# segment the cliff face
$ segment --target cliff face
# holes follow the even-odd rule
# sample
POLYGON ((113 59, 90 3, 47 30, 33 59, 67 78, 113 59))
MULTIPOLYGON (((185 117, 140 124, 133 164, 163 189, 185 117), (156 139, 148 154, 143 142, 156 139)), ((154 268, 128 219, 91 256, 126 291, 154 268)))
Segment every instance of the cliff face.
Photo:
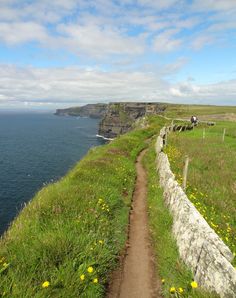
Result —
POLYGON ((139 118, 149 114, 157 114, 163 112, 165 109, 165 105, 158 103, 135 103, 110 103, 107 108, 107 110, 104 117, 101 121, 99 125, 99 130, 98 134, 104 137, 109 138, 113 138, 119 135, 127 132, 132 129, 134 122, 139 118))
POLYGON ((62 116, 75 116, 97 118, 102 118, 102 119, 99 125, 99 129, 98 134, 106 138, 114 138, 121 134, 125 133, 132 129, 134 122, 138 119, 146 115, 153 114, 157 114, 163 112, 166 108, 166 104, 156 103, 149 103, 127 102, 122 103, 96 104, 88 104, 84 106, 80 107, 73 107, 65 109, 57 109, 55 115, 62 116))
POLYGON ((73 107, 65 109, 57 109, 55 113, 55 115, 62 116, 78 116, 83 117, 100 118, 104 117, 107 108, 107 104, 103 104, 97 103, 99 104, 88 104, 84 106, 78 107, 73 107))

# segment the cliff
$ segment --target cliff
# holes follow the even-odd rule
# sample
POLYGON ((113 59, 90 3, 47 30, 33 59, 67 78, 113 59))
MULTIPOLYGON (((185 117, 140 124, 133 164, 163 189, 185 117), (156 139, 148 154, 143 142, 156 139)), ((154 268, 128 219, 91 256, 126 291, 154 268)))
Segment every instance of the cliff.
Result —
POLYGON ((98 118, 102 118, 105 114, 107 108, 107 104, 103 104, 100 103, 96 104, 88 104, 84 106, 78 107, 72 107, 64 109, 58 109, 56 110, 55 115, 62 116, 76 116, 85 117, 98 118))
POLYGON ((165 110, 166 106, 165 104, 155 103, 142 103, 128 102, 126 103, 110 103, 107 108, 107 110, 104 117, 101 121, 99 125, 99 130, 98 134, 104 137, 109 138, 113 138, 119 135, 127 132, 132 129, 134 123, 137 119, 146 115, 162 113, 165 110))
POLYGON ((150 103, 128 102, 123 103, 95 104, 88 104, 84 106, 78 107, 73 107, 65 109, 57 109, 55 115, 62 116, 75 116, 97 118, 102 118, 99 127, 98 134, 106 138, 114 138, 121 134, 125 133, 132 129, 134 124, 136 120, 146 115, 162 113, 166 108, 166 104, 156 103, 150 103))

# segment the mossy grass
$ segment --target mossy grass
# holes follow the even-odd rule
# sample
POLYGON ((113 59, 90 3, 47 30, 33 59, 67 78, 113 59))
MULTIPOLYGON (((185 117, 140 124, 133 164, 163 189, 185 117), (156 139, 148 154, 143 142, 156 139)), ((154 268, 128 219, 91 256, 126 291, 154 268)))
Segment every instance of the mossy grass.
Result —
POLYGON ((152 126, 147 129, 135 130, 128 134, 120 137, 107 145, 91 149, 85 158, 78 163, 66 176, 59 181, 43 188, 20 213, 2 238, 0 244, 0 272, 1 276, 0 291, 0 296, 9 297, 103 297, 110 273, 116 265, 118 256, 126 242, 129 209, 136 175, 135 168, 135 161, 139 152, 148 144, 144 141, 156 133, 152 126))
MULTIPOLYGON (((181 185, 182 181, 182 175, 183 163, 186 155, 190 157, 190 162, 189 166, 186 191, 189 198, 209 224, 216 232, 220 237, 230 248, 235 256, 236 252, 236 184, 235 180, 236 164, 236 126, 235 122, 225 121, 218 121, 215 126, 205 126, 205 138, 203 138, 203 128, 201 125, 197 127, 192 131, 188 131, 180 133, 170 133, 168 140, 168 145, 166 149, 172 169, 181 185), (225 128, 225 137, 223 142, 223 132, 225 128)), ((236 266, 236 258, 234 258, 233 265, 236 266)))
POLYGON ((165 205, 163 198, 163 191, 159 185, 159 178, 156 169, 155 162, 156 156, 154 148, 154 144, 151 145, 144 158, 144 165, 148 174, 148 206, 149 222, 154 251, 156 256, 156 267, 158 276, 162 279, 162 291, 163 297, 178 297, 209 298, 218 297, 217 295, 204 292, 198 288, 193 289, 191 285, 193 278, 192 274, 181 260, 179 256, 177 246, 172 234, 172 217, 169 212, 167 207, 165 205))

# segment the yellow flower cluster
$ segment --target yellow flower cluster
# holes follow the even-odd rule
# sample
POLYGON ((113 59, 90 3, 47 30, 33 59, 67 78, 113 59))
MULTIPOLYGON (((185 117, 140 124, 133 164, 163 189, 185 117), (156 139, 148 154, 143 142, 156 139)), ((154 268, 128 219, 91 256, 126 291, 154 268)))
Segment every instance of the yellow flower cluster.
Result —
POLYGON ((179 294, 183 294, 184 293, 184 289, 181 287, 180 287, 176 289, 175 287, 171 287, 169 290, 170 293, 173 294, 178 293, 179 294))
POLYGON ((201 214, 222 240, 231 248, 233 252, 236 251, 235 241, 236 239, 236 229, 231 226, 230 221, 232 221, 229 215, 222 215, 222 213, 219 215, 214 206, 209 206, 204 203, 204 198, 207 199, 208 195, 201 192, 198 192, 196 188, 192 189, 194 190, 189 189, 187 193, 189 198, 201 214))
POLYGON ((5 257, 1 257, 3 258, 0 258, 0 263, 2 266, 2 268, 0 268, 0 273, 6 270, 10 265, 10 263, 7 263, 5 257))
MULTIPOLYGON (((88 276, 87 280, 89 281, 91 281, 95 284, 99 283, 98 282, 98 277, 94 276, 95 271, 93 267, 91 266, 90 266, 87 268, 88 276), (92 278, 91 280, 91 276, 93 276, 92 278)), ((80 277, 80 279, 82 282, 86 280, 86 276, 85 274, 81 274, 80 277)))
POLYGON ((5 261, 5 257, 1 257, 0 260, 0 264, 4 262, 5 261))
MULTIPOLYGON (((195 289, 198 288, 198 285, 196 281, 192 281, 189 285, 185 291, 183 287, 177 287, 171 286, 169 289, 169 293, 174 295, 174 296, 178 297, 186 292, 187 294, 189 291, 189 289, 195 289), (191 288, 190 287, 191 285, 191 288)), ((165 279, 162 279, 161 281, 164 286, 165 283, 165 279)))
POLYGON ((100 198, 98 201, 98 203, 101 207, 101 209, 105 211, 110 212, 109 205, 105 203, 103 199, 100 198))

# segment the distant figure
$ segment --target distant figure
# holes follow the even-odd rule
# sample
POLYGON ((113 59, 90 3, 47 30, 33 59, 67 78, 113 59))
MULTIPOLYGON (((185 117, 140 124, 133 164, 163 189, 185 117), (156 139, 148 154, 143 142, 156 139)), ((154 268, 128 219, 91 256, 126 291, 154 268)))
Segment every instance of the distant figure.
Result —
POLYGON ((191 116, 191 119, 190 120, 192 125, 195 125, 193 126, 197 125, 198 120, 196 116, 191 116))

